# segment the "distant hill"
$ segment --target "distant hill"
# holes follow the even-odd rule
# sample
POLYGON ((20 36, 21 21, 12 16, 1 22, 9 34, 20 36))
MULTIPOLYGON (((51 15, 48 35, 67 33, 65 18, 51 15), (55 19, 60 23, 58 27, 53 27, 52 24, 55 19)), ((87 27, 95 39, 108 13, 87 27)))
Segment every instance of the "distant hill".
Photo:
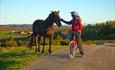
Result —
POLYGON ((0 32, 7 32, 8 31, 9 32, 13 30, 20 31, 31 31, 32 27, 32 25, 30 24, 25 24, 19 25, 12 24, 8 25, 0 25, 0 32))

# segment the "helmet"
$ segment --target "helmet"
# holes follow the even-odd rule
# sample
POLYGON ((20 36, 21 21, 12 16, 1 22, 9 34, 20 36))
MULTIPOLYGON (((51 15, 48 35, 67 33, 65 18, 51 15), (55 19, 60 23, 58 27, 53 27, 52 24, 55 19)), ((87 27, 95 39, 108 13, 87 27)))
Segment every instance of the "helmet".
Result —
POLYGON ((79 16, 77 12, 73 11, 69 13, 71 13, 71 15, 73 15, 75 17, 79 16))

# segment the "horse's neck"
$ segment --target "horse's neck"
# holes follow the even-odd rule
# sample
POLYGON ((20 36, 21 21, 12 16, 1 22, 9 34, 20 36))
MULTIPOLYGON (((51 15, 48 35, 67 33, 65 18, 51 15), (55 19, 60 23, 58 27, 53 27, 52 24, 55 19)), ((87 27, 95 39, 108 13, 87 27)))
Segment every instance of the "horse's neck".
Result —
POLYGON ((47 17, 45 21, 47 28, 48 28, 52 26, 54 22, 53 23, 53 19, 48 17, 48 19, 47 17))

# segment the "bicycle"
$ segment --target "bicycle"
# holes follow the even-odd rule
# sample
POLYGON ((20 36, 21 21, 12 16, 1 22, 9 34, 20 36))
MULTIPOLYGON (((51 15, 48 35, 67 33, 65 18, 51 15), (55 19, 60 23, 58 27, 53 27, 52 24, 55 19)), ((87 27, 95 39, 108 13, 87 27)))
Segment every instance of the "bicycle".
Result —
POLYGON ((80 34, 77 32, 73 32, 71 33, 75 36, 73 36, 73 40, 70 41, 69 46, 69 58, 71 59, 75 57, 77 49, 79 51, 78 49, 76 40, 77 36, 76 34, 80 34))

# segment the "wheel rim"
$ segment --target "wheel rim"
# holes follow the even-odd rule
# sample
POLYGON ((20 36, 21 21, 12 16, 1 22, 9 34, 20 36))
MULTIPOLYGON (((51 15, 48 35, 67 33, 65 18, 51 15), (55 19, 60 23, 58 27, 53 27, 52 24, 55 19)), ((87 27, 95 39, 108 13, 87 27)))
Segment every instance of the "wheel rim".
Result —
POLYGON ((75 50, 74 43, 72 40, 69 45, 69 56, 70 58, 74 58, 75 54, 75 50))

